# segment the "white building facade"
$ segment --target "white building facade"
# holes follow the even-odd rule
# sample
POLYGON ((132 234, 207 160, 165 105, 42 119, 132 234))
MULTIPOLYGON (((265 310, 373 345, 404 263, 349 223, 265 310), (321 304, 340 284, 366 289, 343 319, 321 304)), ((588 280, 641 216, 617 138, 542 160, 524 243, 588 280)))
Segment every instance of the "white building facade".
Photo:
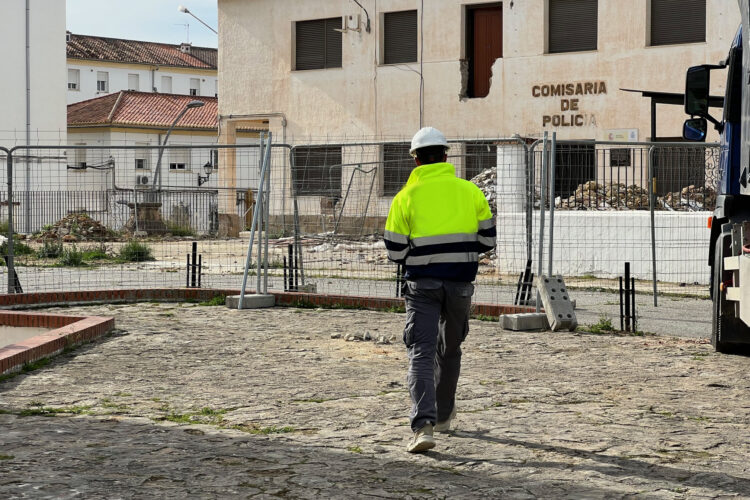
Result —
POLYGON ((216 62, 217 50, 211 48, 193 47, 189 44, 176 45, 80 35, 67 33, 67 103, 71 104, 122 90, 214 97, 218 96, 218 83, 216 62))

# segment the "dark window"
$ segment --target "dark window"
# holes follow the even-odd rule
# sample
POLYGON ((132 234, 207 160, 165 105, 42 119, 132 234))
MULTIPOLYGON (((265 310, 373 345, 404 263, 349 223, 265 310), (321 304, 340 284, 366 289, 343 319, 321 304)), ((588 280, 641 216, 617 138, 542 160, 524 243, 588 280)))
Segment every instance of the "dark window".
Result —
POLYGON ((295 69, 300 70, 318 69, 342 67, 342 33, 335 29, 341 29, 341 18, 324 19, 296 22, 295 69))
POLYGON ((184 163, 179 162, 169 163, 169 169, 172 170, 186 170, 186 164, 184 163))
POLYGON ((556 147, 555 164, 555 197, 567 198, 574 195, 578 187, 591 180, 595 180, 596 166, 595 146, 592 144, 571 145, 558 143, 556 147))
POLYGON ((486 142, 474 142, 466 144, 465 165, 465 178, 469 180, 478 175, 488 168, 495 169, 497 166, 497 147, 494 143, 486 142))
POLYGON ((313 147, 297 147, 294 151, 294 164, 292 170, 293 188, 296 195, 312 195, 338 197, 341 193, 341 171, 342 155, 340 147, 311 146, 313 147))
POLYGON ((597 40, 598 4, 597 0, 549 0, 548 53, 556 53, 597 50, 597 40))
POLYGON ((627 148, 614 148, 610 150, 610 165, 613 167, 627 167, 631 166, 631 159, 632 155, 631 153, 631 149, 627 148))
POLYGON ((390 196, 395 195, 404 185, 408 179, 413 169, 416 165, 413 158, 409 155, 410 144, 406 143, 383 144, 383 196, 390 196))
POLYGON ((416 10, 384 13, 384 64, 390 64, 416 62, 418 61, 417 50, 417 33, 418 19, 416 10))
POLYGON ((501 6, 480 6, 467 8, 467 25, 466 29, 467 35, 467 57, 469 68, 469 77, 467 93, 468 97, 475 98, 486 97, 489 93, 492 77, 492 66, 497 59, 502 57, 503 18, 501 6))
POLYGON ((706 38, 706 0, 651 0, 651 46, 704 42, 706 38))

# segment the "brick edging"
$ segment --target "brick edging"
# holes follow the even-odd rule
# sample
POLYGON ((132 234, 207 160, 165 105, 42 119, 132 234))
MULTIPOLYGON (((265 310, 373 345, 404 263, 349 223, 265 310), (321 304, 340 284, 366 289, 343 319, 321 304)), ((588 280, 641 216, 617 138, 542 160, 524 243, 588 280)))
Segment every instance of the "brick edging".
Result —
POLYGON ((30 312, 0 311, 0 325, 27 327, 45 327, 54 329, 20 342, 0 347, 0 375, 20 371, 26 364, 59 354, 66 348, 99 338, 114 328, 115 320, 111 317, 84 317, 30 312))

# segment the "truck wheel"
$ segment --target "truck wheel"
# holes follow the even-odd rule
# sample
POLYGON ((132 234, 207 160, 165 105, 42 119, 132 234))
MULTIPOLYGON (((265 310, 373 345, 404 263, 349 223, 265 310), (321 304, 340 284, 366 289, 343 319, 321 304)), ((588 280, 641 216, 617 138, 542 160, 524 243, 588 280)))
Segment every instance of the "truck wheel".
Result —
POLYGON ((729 336, 735 337, 739 334, 746 334, 750 342, 750 329, 734 316, 734 305, 726 301, 720 286, 724 278, 724 257, 723 238, 719 237, 716 242, 714 260, 712 286, 713 284, 712 295, 712 324, 711 343, 717 352, 726 353, 736 352, 743 344, 726 341, 729 336))

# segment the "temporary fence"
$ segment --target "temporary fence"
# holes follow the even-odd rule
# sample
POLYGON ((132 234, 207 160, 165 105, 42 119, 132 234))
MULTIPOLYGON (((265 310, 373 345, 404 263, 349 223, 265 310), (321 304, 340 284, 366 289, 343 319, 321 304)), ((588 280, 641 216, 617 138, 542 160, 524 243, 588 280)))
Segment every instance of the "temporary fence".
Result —
MULTIPOLYGON (((0 149, 8 165, 0 180, 8 188, 0 192, 0 220, 7 221, 7 235, 18 232, 22 238, 0 249, 8 265, 2 275, 9 292, 198 286, 191 280, 193 240, 200 265, 200 286, 239 289, 243 281, 251 226, 258 204, 263 143, 229 146, 41 146, 0 149)), ((708 279, 706 214, 714 209, 719 151, 715 144, 585 142, 516 137, 450 140, 449 162, 455 164, 457 176, 474 182, 483 190, 497 216, 498 249, 481 257, 475 300, 510 304, 518 300, 518 281, 527 271, 563 274, 572 286, 616 289, 616 279, 626 261, 631 262, 639 292, 676 292, 707 294, 708 279)), ((308 290, 346 295, 395 296, 399 293, 399 268, 388 260, 381 238, 391 200, 408 178, 414 166, 407 141, 341 142, 308 144, 272 144, 268 153, 268 180, 256 243, 269 250, 258 255, 258 245, 250 258, 248 290, 258 287, 258 261, 270 290, 308 290)))

